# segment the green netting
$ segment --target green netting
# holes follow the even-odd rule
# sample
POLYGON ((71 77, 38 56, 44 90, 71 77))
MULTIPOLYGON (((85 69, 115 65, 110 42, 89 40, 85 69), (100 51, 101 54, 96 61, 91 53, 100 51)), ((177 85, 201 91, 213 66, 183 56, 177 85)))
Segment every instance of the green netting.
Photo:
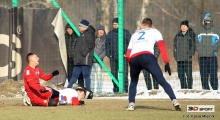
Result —
MULTIPOLYGON (((196 39, 197 41, 198 30, 202 25, 202 21, 205 13, 211 13, 213 22, 216 26, 220 26, 219 20, 220 18, 220 7, 219 9, 220 1, 218 0, 166 0, 168 1, 160 0, 123 0, 123 28, 128 30, 131 34, 135 32, 139 27, 142 19, 149 16, 153 21, 153 26, 158 29, 162 33, 167 49, 170 61, 172 72, 172 76, 168 76, 165 72, 164 76, 174 89, 181 89, 180 79, 178 76, 178 69, 177 65, 178 61, 175 60, 173 52, 173 43, 175 35, 180 31, 180 23, 184 20, 189 20, 189 26, 193 29, 196 34, 196 39)), ((56 1, 68 17, 77 28, 77 26, 81 19, 86 19, 96 28, 100 25, 104 25, 107 33, 112 29, 112 22, 113 18, 118 17, 118 9, 120 9, 117 0, 56 0, 56 1)), ((193 89, 202 89, 201 80, 201 74, 199 64, 198 56, 198 52, 195 52, 195 55, 192 56, 192 69, 193 85, 193 89)), ((39 8, 55 8, 51 1, 52 0, 18 0, 18 7, 39 8)), ((107 73, 103 69, 103 88, 105 92, 112 92, 112 83, 111 79, 107 73)), ((139 79, 139 91, 145 90, 147 82, 145 85, 145 78, 141 72, 139 79)), ((7 0, 0 0, 0 7, 8 7, 12 6, 12 2, 7 0)), ((110 71, 110 65, 109 58, 105 56, 104 62, 110 71)), ((163 72, 164 72, 164 65, 163 61, 160 56, 158 62, 163 72)), ((160 85, 158 89, 162 89, 160 85)), ((128 79, 130 80, 129 74, 128 79)), ((219 61, 219 56, 217 60, 219 61)), ((120 72, 120 70, 116 72, 120 72)), ((216 80, 216 84, 218 84, 216 80)))

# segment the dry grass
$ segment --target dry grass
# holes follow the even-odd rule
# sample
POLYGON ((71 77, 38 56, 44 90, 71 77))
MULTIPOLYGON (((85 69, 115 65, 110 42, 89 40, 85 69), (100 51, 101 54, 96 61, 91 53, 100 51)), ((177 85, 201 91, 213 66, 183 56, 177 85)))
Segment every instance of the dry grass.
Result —
MULTIPOLYGON (((135 111, 127 111, 125 110, 128 104, 127 100, 117 99, 100 99, 96 98, 91 100, 85 100, 86 105, 82 106, 77 106, 79 107, 69 105, 65 106, 51 107, 26 107, 22 105, 21 99, 12 99, 6 98, 8 99, 1 99, 0 104, 0 108, 1 114, 0 119, 3 120, 7 119, 8 120, 15 120, 13 119, 22 120, 32 120, 38 119, 47 120, 51 119, 58 120, 112 120, 147 120, 145 119, 152 120, 185 120, 184 115, 213 115, 216 117, 211 120, 217 120, 220 116, 218 113, 220 112, 220 108, 217 106, 220 106, 219 100, 180 100, 182 107, 183 111, 175 111, 171 104, 170 100, 137 100, 136 103, 135 111), (196 105, 215 105, 215 113, 186 113, 186 105, 196 105)), ((200 120, 204 120, 201 117, 200 120)), ((192 119, 191 117, 187 119, 192 119)), ((208 118, 203 118, 206 119, 208 118)))

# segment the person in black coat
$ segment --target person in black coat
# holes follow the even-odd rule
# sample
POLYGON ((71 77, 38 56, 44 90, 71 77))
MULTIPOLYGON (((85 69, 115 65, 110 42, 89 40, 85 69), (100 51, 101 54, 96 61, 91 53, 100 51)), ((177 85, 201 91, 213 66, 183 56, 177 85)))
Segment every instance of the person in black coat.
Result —
MULTIPOLYGON (((76 44, 78 36, 77 35, 69 24, 67 23, 65 27, 66 32, 65 33, 66 50, 67 52, 67 71, 68 81, 69 83, 72 76, 72 73, 74 65, 73 59, 74 51, 76 44)), ((82 74, 83 73, 81 73, 78 79, 78 83, 80 86, 84 86, 84 80, 82 74)), ((61 84, 64 85, 64 84, 65 83, 61 84)))
MULTIPOLYGON (((106 55, 110 60, 110 65, 112 74, 114 75, 117 80, 118 76, 118 69, 119 71, 118 64, 118 32, 118 18, 114 18, 112 24, 113 24, 113 28, 112 30, 108 32, 105 46, 106 50, 106 55)), ((128 92, 128 64, 125 58, 124 59, 124 92, 128 92)), ((124 47, 123 51, 124 55, 125 55, 130 39, 131 35, 128 30, 124 29, 123 31, 124 35, 124 47)), ((118 93, 119 91, 119 87, 115 84, 113 80, 112 79, 113 85, 113 92, 118 93)))
POLYGON ((195 51, 195 39, 196 35, 193 30, 193 29, 189 27, 189 24, 187 20, 183 21, 182 21, 180 25, 181 30, 177 33, 174 39, 173 53, 176 61, 177 62, 177 66, 178 76, 180 80, 181 89, 192 89, 193 84, 192 69, 192 56, 194 55, 195 51))
POLYGON ((90 89, 91 80, 90 77, 90 71, 92 64, 94 51, 95 41, 95 30, 93 26, 89 25, 89 23, 88 21, 83 19, 79 24, 79 29, 81 33, 81 34, 77 41, 74 53, 74 65, 75 65, 72 73, 74 74, 72 76, 70 82, 67 87, 67 88, 71 88, 74 83, 76 83, 78 77, 81 72, 82 72, 84 78, 85 78, 86 87, 89 91, 90 89))

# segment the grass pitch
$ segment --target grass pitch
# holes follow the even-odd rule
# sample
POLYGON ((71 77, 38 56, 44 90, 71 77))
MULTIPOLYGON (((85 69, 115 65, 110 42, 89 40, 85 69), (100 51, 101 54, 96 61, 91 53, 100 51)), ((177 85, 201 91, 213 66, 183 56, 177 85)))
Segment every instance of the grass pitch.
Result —
POLYGON ((178 100, 182 107, 182 111, 175 111, 172 105, 170 100, 162 100, 156 99, 157 100, 141 99, 136 100, 136 105, 134 111, 126 111, 125 109, 127 108, 128 102, 127 100, 107 98, 105 99, 100 99, 96 98, 91 100, 85 100, 86 105, 82 106, 71 106, 71 105, 52 107, 35 107, 37 106, 27 107, 22 105, 22 99, 10 99, 0 99, 0 111, 1 113, 0 120, 59 120, 187 120, 185 119, 192 120, 196 119, 203 120, 211 119, 214 120, 219 120, 220 116, 218 113, 220 113, 220 107, 219 109, 220 104, 219 100, 178 100), (209 112, 197 113, 193 113, 187 112, 187 105, 215 105, 215 112, 207 113, 209 112), (206 116, 210 116, 210 118, 204 117, 206 116))

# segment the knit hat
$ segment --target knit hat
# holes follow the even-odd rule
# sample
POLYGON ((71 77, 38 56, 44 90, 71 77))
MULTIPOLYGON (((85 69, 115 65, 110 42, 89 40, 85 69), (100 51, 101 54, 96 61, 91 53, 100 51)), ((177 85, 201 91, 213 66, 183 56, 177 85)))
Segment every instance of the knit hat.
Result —
POLYGON ((118 23, 118 18, 114 18, 112 22, 113 23, 118 23))
POLYGON ((101 25, 99 25, 97 29, 98 30, 105 30, 105 27, 101 25))
POLYGON ((187 20, 185 20, 181 22, 180 27, 183 25, 187 25, 185 26, 189 27, 189 24, 187 20))
POLYGON ((89 22, 86 20, 84 19, 83 18, 79 24, 79 26, 84 26, 82 27, 88 28, 89 26, 89 22))
POLYGON ((203 26, 205 22, 206 21, 210 21, 211 22, 212 21, 211 16, 211 14, 210 13, 206 13, 204 16, 204 18, 202 22, 203 26))

